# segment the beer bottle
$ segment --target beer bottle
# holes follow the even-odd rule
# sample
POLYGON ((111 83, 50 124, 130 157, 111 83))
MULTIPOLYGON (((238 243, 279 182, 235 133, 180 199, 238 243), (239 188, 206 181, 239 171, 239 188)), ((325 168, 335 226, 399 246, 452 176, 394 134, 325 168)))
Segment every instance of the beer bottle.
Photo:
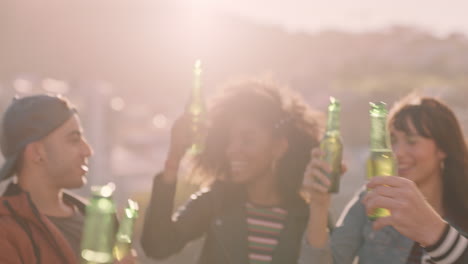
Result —
MULTIPOLYGON (((370 137, 370 156, 367 162, 367 177, 369 180, 373 177, 378 176, 390 176, 396 174, 396 163, 391 149, 389 133, 386 124, 388 112, 386 108, 386 104, 382 102, 377 103, 370 103, 371 108, 370 111, 371 128, 370 137)), ((390 211, 383 208, 377 208, 372 214, 368 216, 371 220, 390 215, 390 211)))
POLYGON ((133 233, 135 221, 138 216, 138 204, 129 198, 127 207, 124 210, 124 215, 120 222, 119 228, 116 235, 116 240, 113 252, 115 259, 120 260, 127 256, 131 254, 131 246, 133 237, 133 233))
POLYGON ((343 146, 341 137, 340 132, 340 113, 341 107, 339 101, 332 97, 330 97, 330 103, 328 107, 328 117, 326 131, 324 136, 320 143, 320 149, 324 152, 324 156, 321 158, 325 161, 330 165, 332 169, 331 173, 327 173, 327 177, 330 179, 331 183, 329 190, 330 193, 338 193, 339 189, 340 182, 340 178, 342 173, 342 158, 343 146))
POLYGON ((113 262, 112 248, 113 248, 115 237, 115 215, 116 211, 114 201, 112 200, 112 196, 115 186, 112 182, 104 186, 92 186, 92 198, 86 208, 86 214, 83 231, 83 235, 81 243, 81 264, 107 264, 113 262))
POLYGON ((194 73, 194 81, 193 86, 191 91, 190 100, 187 106, 187 111, 191 118, 192 145, 189 149, 189 153, 194 155, 198 154, 202 152, 204 147, 203 143, 204 139, 203 131, 203 124, 205 120, 206 112, 206 108, 203 96, 201 84, 201 61, 197 60, 195 64, 194 73))

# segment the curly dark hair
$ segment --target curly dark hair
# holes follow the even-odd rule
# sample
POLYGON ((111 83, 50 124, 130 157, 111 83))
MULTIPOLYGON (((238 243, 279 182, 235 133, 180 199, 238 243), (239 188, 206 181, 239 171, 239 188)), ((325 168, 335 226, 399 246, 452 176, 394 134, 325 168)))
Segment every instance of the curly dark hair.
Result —
POLYGON ((443 195, 443 207, 446 213, 445 218, 468 233, 468 224, 467 220, 468 214, 468 193, 466 189, 468 185, 468 149, 459 123, 455 115, 449 107, 435 98, 421 97, 413 94, 403 99, 392 108, 389 117, 389 126, 406 133, 411 133, 408 121, 411 121, 419 135, 434 140, 438 148, 443 151, 446 155, 442 169, 443 195))
POLYGON ((285 137, 288 141, 288 151, 278 160, 276 173, 279 180, 280 194, 285 201, 297 198, 305 170, 310 158, 310 150, 318 145, 321 131, 322 117, 319 113, 312 110, 299 95, 287 88, 279 85, 271 80, 257 79, 248 79, 227 84, 222 91, 221 95, 215 100, 208 114, 208 125, 204 151, 195 160, 195 168, 204 180, 209 179, 213 180, 229 176, 228 170, 229 166, 225 154, 228 133, 232 119, 239 118, 248 118, 271 130, 274 136, 285 137))

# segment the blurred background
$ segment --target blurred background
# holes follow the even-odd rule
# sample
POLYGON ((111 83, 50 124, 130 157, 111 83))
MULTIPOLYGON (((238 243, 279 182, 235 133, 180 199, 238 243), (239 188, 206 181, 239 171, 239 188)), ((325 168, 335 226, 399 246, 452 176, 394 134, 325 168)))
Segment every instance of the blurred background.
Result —
MULTIPOLYGON (((85 128, 85 132, 95 151, 91 164, 88 186, 76 192, 87 196, 90 184, 117 183, 116 200, 120 207, 129 196, 138 200, 144 210, 148 199, 153 176, 163 167, 172 122, 185 108, 193 81, 193 64, 197 58, 203 61, 202 79, 204 92, 208 100, 226 80, 255 75, 269 75, 301 93, 312 107, 324 112, 331 94, 342 101, 342 133, 345 144, 345 160, 349 168, 341 184, 342 191, 334 197, 332 212, 336 219, 347 201, 364 181, 364 166, 368 151, 369 126, 368 117, 368 101, 385 101, 390 105, 396 100, 413 91, 442 98, 454 109, 465 130, 468 125, 468 109, 466 101, 468 94, 468 17, 464 12, 468 6, 465 1, 411 1, 331 0, 325 1, 303 0, 175 0, 84 0, 76 1, 48 0, 44 1, 0 0, 0 109, 2 113, 13 96, 44 92, 65 94, 77 105, 85 128)), ((181 254, 163 262, 151 262, 140 253, 140 263, 194 263, 198 253, 198 242, 187 246, 181 254)), ((180 181, 177 203, 181 204, 196 187, 180 181)), ((182 167, 181 178, 189 170, 182 167)))

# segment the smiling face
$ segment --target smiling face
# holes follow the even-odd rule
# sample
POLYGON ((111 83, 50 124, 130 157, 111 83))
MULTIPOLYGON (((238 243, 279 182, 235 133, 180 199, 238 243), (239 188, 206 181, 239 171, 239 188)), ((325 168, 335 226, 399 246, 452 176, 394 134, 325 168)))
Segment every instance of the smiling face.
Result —
POLYGON ((259 179, 263 177, 275 177, 272 173, 272 165, 284 152, 285 145, 283 141, 273 136, 272 132, 253 120, 249 119, 234 119, 231 124, 227 141, 226 156, 229 167, 230 179, 236 183, 248 183, 259 179))
POLYGON ((406 132, 390 127, 392 146, 393 151, 397 159, 398 167, 398 175, 409 179, 413 181, 418 185, 431 180, 435 177, 441 177, 442 173, 441 165, 446 156, 446 154, 438 148, 434 140, 423 136, 418 133, 413 123, 407 119, 409 132, 406 132))
POLYGON ((88 169, 88 157, 92 155, 92 150, 83 135, 83 130, 78 116, 75 114, 62 125, 47 136, 42 140, 44 163, 44 168, 50 184, 58 188, 78 188, 83 186, 86 181, 84 177, 88 169))

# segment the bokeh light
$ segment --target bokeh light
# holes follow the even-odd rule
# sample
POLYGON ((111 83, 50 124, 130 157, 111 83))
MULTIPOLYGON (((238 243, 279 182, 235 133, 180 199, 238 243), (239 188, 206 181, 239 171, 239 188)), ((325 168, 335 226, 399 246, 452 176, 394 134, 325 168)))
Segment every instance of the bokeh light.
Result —
POLYGON ((125 102, 123 98, 119 97, 113 97, 110 102, 110 104, 111 108, 115 111, 122 111, 125 107, 125 102))
POLYGON ((28 80, 19 78, 19 79, 14 80, 13 85, 14 88, 17 93, 24 94, 31 93, 33 89, 33 87, 32 83, 28 80))
POLYGON ((155 128, 159 129, 163 129, 166 128, 168 121, 166 116, 162 114, 158 114, 153 117, 152 122, 155 128))

